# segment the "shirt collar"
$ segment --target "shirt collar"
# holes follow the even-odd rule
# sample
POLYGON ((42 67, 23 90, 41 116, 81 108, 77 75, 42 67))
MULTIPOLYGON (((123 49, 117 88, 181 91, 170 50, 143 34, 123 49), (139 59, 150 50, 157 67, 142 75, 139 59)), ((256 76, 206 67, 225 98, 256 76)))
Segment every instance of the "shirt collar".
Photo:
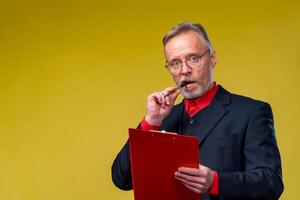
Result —
POLYGON ((197 113, 206 107, 209 106, 218 90, 218 86, 214 81, 214 84, 212 88, 211 88, 207 91, 201 96, 194 99, 184 99, 185 111, 190 115, 188 116, 192 117, 197 113))

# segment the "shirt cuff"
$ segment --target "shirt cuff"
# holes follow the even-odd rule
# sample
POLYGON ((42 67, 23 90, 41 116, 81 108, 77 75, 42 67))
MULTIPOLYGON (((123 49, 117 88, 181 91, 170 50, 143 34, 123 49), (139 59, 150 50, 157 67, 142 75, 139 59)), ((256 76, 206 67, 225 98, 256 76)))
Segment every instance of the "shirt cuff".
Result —
POLYGON ((145 119, 144 117, 143 120, 141 122, 141 129, 144 130, 148 131, 153 130, 159 130, 160 128, 160 126, 157 126, 149 124, 145 119))
POLYGON ((215 196, 219 195, 219 182, 218 173, 215 171, 213 171, 213 180, 212 185, 208 193, 209 195, 213 195, 215 196))

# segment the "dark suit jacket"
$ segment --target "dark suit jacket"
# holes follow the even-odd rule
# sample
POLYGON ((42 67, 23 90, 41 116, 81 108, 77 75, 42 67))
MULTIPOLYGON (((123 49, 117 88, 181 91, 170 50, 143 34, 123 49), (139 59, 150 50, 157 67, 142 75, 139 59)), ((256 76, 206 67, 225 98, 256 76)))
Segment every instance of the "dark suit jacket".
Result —
MULTIPOLYGON (((229 200, 242 200, 246 199, 265 200, 274 200, 279 198, 283 189, 280 154, 277 145, 274 129, 273 116, 269 104, 242 96, 231 94, 220 86, 218 92, 209 107, 207 107, 201 125, 197 126, 196 130, 194 134, 200 138, 200 163, 205 166, 217 171, 219 176, 219 196, 202 195, 202 200, 210 199, 229 200)), ((115 159, 112 168, 112 176, 114 184, 121 189, 126 190, 132 189, 132 184, 130 167, 129 146, 127 142, 115 159)), ((166 117, 161 126, 161 130, 173 132, 179 132, 184 110, 184 104, 180 103, 173 108, 170 114, 166 117)))

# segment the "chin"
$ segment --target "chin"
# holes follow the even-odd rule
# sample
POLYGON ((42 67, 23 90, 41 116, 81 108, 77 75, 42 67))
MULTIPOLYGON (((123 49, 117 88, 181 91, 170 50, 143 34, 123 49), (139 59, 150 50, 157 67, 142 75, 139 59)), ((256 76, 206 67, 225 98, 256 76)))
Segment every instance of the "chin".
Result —
POLYGON ((183 97, 187 99, 192 99, 202 96, 205 92, 204 88, 200 87, 199 87, 196 89, 191 91, 187 91, 183 89, 181 93, 182 93, 183 97))

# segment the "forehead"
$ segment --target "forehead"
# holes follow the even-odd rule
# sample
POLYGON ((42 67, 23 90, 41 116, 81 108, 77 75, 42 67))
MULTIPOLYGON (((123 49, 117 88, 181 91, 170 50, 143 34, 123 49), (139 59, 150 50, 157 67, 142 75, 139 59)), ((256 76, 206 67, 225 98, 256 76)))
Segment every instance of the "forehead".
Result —
POLYGON ((168 41, 165 46, 165 54, 167 59, 171 59, 174 57, 180 56, 186 54, 198 52, 204 49, 208 46, 206 42, 203 38, 203 37, 194 31, 187 31, 189 32, 185 32, 178 34, 180 35, 175 36, 168 41))

